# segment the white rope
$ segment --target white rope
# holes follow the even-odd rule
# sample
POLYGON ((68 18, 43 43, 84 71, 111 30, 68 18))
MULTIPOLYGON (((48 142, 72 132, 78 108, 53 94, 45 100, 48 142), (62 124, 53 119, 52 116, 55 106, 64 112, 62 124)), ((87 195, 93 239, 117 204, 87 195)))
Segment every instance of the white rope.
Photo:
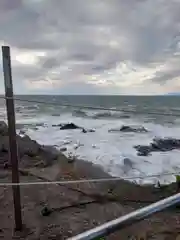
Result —
POLYGON ((36 185, 45 185, 60 184, 65 185, 69 184, 84 183, 107 182, 113 181, 130 180, 144 179, 158 177, 163 176, 167 176, 176 175, 180 174, 180 172, 174 172, 172 173, 156 174, 152 175, 140 176, 135 177, 119 178, 111 178, 93 179, 87 179, 77 180, 59 181, 45 181, 33 182, 29 182, 11 183, 4 183, 2 182, 0 183, 0 187, 5 186, 19 186, 36 185))
MULTIPOLYGON (((135 110, 133 111, 120 109, 112 108, 99 107, 84 105, 74 105, 62 103, 51 102, 43 101, 30 100, 18 98, 12 98, 0 96, 0 99, 13 99, 17 101, 33 103, 42 104, 53 105, 66 107, 81 108, 92 110, 101 110, 112 111, 119 112, 140 114, 144 114, 143 112, 135 110)), ((175 116, 180 117, 180 114, 166 113, 152 112, 148 112, 149 115, 171 116, 175 116)))

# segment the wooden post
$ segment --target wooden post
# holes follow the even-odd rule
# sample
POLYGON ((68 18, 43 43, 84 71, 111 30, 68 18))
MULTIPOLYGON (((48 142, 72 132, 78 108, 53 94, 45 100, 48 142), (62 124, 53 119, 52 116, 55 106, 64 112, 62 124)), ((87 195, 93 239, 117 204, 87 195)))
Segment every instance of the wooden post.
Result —
MULTIPOLYGON (((2 46, 3 69, 4 75, 5 92, 6 102, 7 114, 8 122, 9 144, 9 157, 11 161, 12 169, 12 183, 19 183, 18 161, 18 155, 16 137, 15 116, 14 106, 13 93, 13 87, 11 69, 10 49, 9 46, 2 46)), ((14 208, 15 226, 15 230, 20 231, 22 230, 22 223, 21 208, 20 189, 19 185, 13 185, 12 188, 13 194, 14 208)))

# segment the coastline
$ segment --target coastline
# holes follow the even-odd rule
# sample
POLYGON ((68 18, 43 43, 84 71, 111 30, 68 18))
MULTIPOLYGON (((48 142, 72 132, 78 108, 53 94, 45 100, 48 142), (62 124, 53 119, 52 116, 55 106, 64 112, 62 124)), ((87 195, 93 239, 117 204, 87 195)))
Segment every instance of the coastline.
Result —
MULTIPOLYGON (((15 233, 17 239, 26 239, 30 240, 41 239, 66 239, 77 234, 144 206, 168 196, 176 192, 176 188, 175 184, 171 184, 161 189, 156 189, 153 185, 145 186, 141 186, 134 183, 123 180, 119 180, 114 182, 79 183, 64 185, 37 185, 21 186, 21 194, 24 229, 22 233, 15 233), (42 210, 46 205, 51 211, 50 216, 42 216, 42 210)), ((17 135, 20 158, 19 164, 20 168, 20 181, 25 182, 75 180, 85 179, 112 178, 109 174, 104 172, 100 166, 81 160, 76 159, 72 162, 63 154, 50 147, 42 146, 32 140, 28 137, 22 138, 17 135)), ((180 219, 180 213, 175 209, 171 211, 166 211, 156 215, 144 221, 110 236, 106 239, 129 239, 129 236, 137 237, 134 239, 138 239, 143 236, 147 238, 141 238, 142 239, 161 239, 171 229, 173 237, 178 231, 178 223, 177 219, 180 219), (154 233, 156 238, 148 237, 154 233)), ((13 219, 13 207, 11 187, 0 187, 0 215, 3 220, 0 230, 0 237, 3 239, 12 239, 13 219)), ((4 164, 8 159, 7 130, 5 124, 3 130, 0 127, 0 135, 2 144, 0 149, 2 166, 1 164, 0 175, 1 182, 11 182, 11 169, 4 169, 4 164)))

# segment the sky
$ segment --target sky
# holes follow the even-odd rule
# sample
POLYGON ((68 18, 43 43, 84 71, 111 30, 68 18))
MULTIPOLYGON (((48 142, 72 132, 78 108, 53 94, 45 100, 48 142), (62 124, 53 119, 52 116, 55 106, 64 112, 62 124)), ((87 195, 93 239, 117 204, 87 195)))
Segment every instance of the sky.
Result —
MULTIPOLYGON (((108 94, 143 95, 165 94, 171 92, 180 92, 180 0, 0 0, 0 45, 8 45, 11 49, 12 74, 15 94, 108 94)), ((0 54, 0 93, 4 93, 3 69, 2 64, 2 57, 0 54)))

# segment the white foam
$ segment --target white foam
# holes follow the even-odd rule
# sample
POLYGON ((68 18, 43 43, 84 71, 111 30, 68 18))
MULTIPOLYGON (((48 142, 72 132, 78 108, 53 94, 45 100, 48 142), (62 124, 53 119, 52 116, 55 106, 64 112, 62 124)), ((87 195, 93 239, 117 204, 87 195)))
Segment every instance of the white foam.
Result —
MULTIPOLYGON (((154 153, 150 156, 146 157, 138 157, 136 151, 133 147, 134 145, 143 144, 149 144, 155 136, 160 137, 180 137, 180 127, 171 127, 150 123, 141 123, 131 119, 109 120, 99 120, 74 117, 68 113, 59 117, 42 115, 34 119, 21 119, 21 123, 32 123, 45 122, 48 127, 39 127, 39 130, 28 129, 27 134, 40 143, 46 145, 54 145, 60 147, 66 145, 67 149, 66 155, 71 153, 81 159, 92 162, 96 164, 100 164, 105 170, 114 176, 122 177, 145 176, 143 175, 157 174, 165 172, 174 172, 180 170, 180 166, 179 151, 174 151, 163 153, 154 153), (124 124, 142 124, 145 128, 149 129, 149 133, 124 133, 120 132, 112 133, 108 132, 108 129, 120 127, 124 124), (96 132, 92 133, 91 132, 83 133, 79 129, 75 130, 61 130, 57 127, 52 127, 53 124, 66 123, 71 122, 88 129, 92 128, 96 130, 96 132), (129 158, 133 163, 133 169, 125 169, 123 158, 129 158)), ((166 177, 160 177, 161 181, 165 182, 174 180, 174 177, 166 177)), ((148 179, 142 183, 154 182, 157 179, 148 179)))

